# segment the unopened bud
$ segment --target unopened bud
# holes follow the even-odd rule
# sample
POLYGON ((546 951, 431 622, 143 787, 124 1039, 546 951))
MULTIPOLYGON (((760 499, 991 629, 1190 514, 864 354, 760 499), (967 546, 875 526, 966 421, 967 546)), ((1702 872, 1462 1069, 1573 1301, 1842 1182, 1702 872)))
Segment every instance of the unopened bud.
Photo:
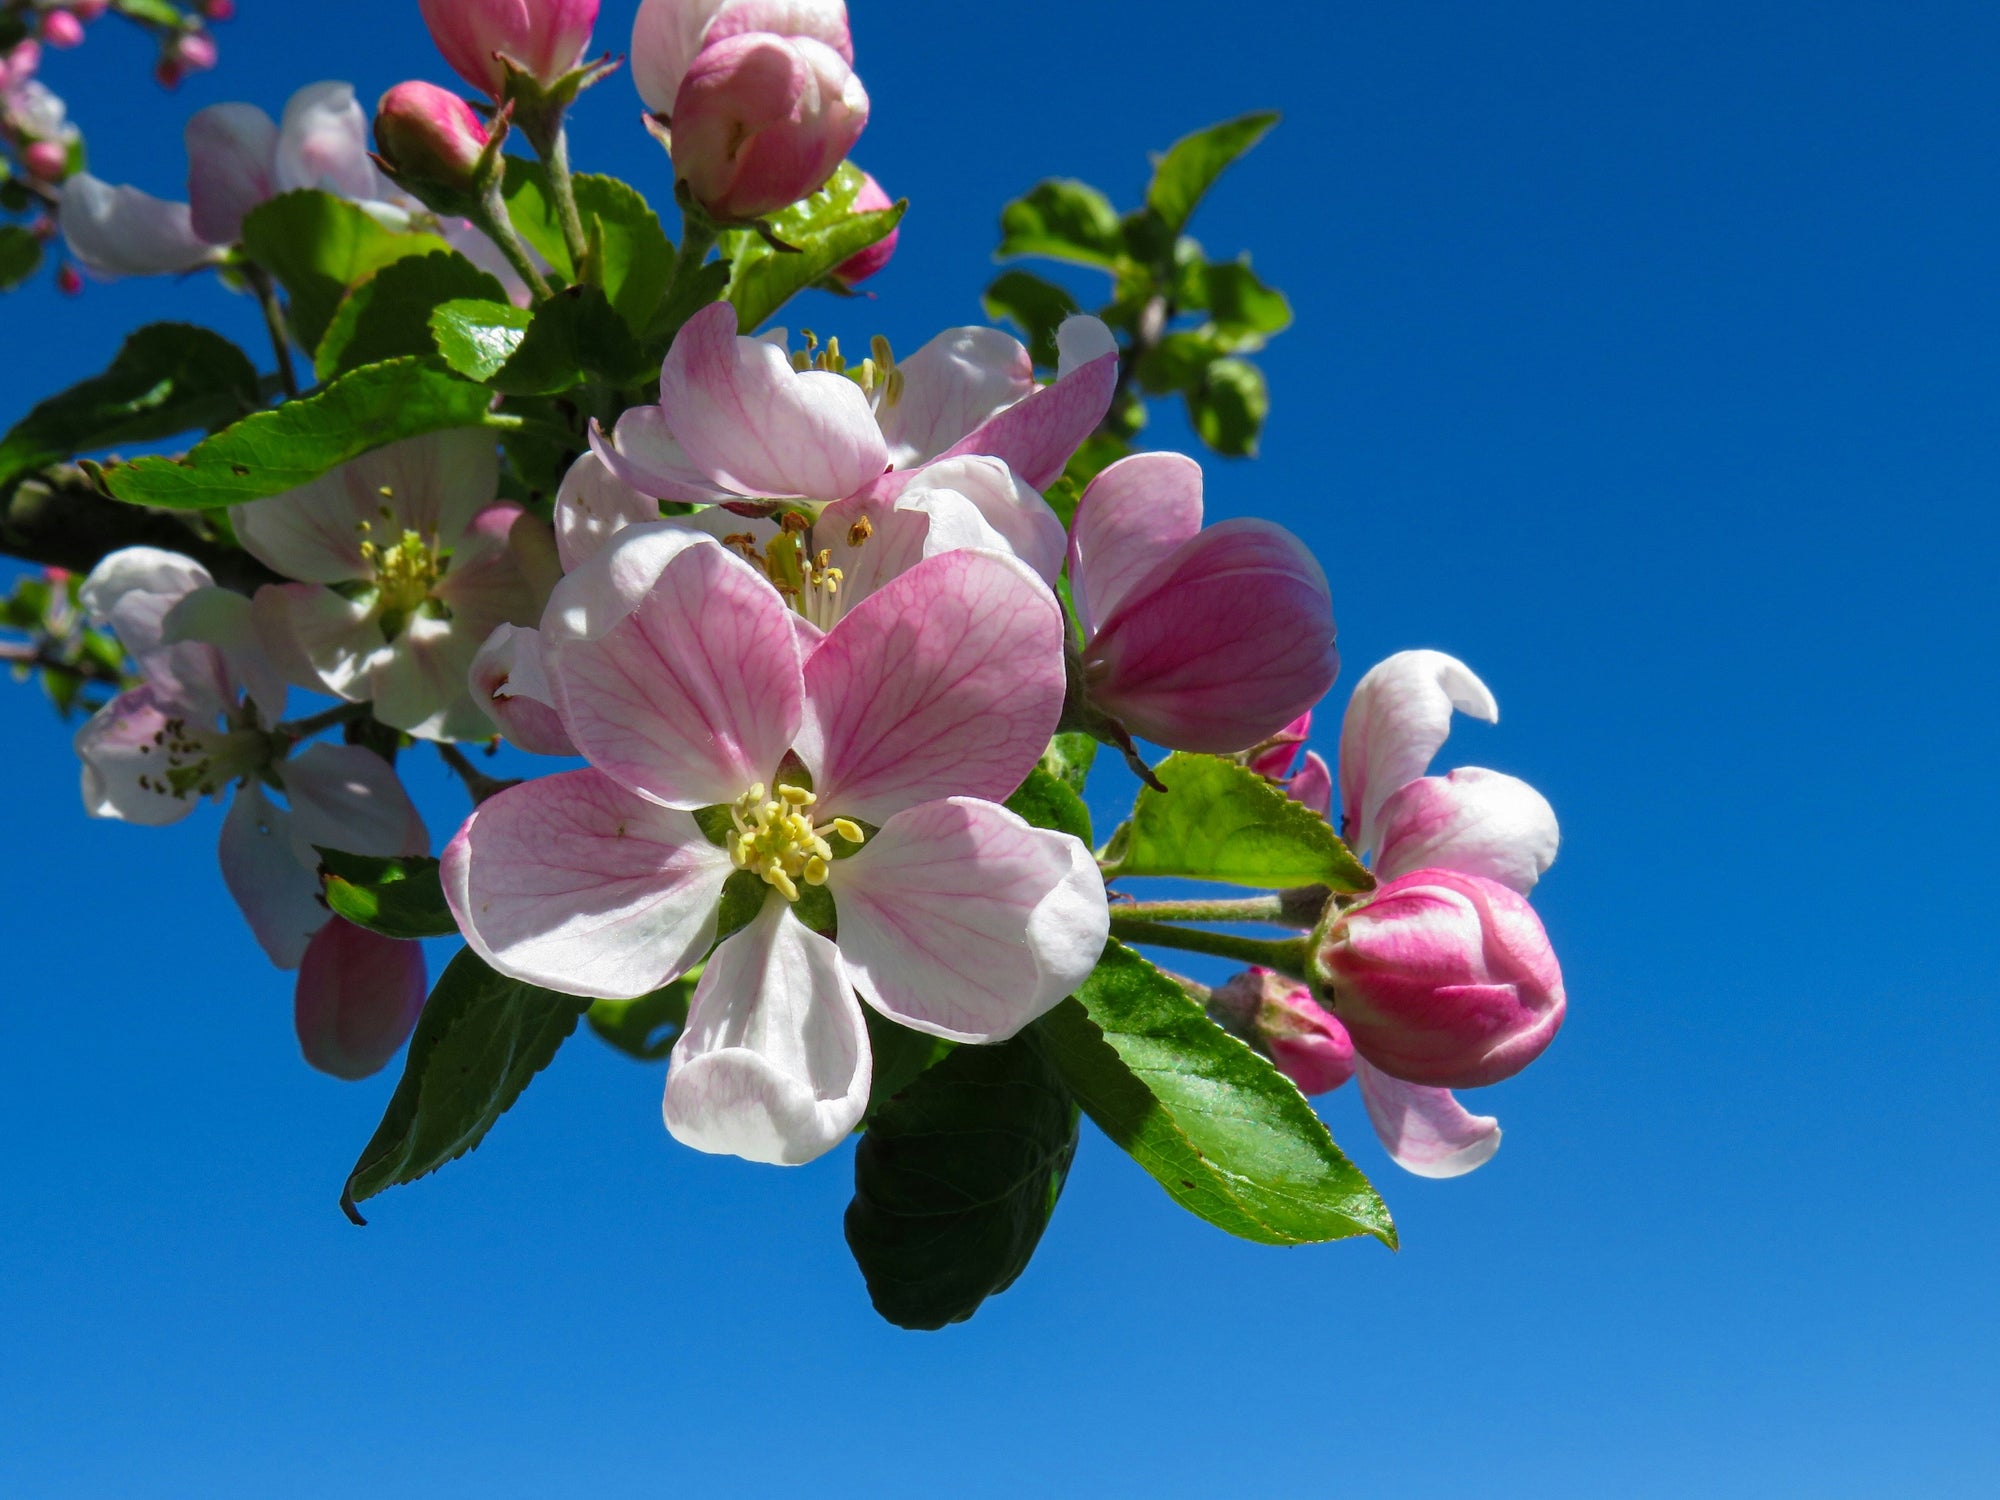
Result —
POLYGON ((56 284, 60 293, 67 296, 74 296, 80 294, 84 287, 83 278, 74 265, 65 262, 58 270, 56 276, 56 284))
POLYGON ((1212 1019, 1265 1054, 1306 1095, 1335 1091, 1349 1080, 1355 1071, 1355 1047, 1345 1028, 1316 1001, 1307 985, 1260 967, 1247 970, 1211 993, 1207 1008, 1212 1019))
MULTIPOLYGON (((872 276, 884 268, 894 256, 900 233, 900 228, 894 229, 884 238, 841 263, 832 274, 851 285, 872 276)), ((879 211, 893 206, 894 201, 871 175, 863 173, 863 182, 852 208, 857 213, 879 211)))
POLYGON ((462 190, 471 190, 489 140, 486 126, 463 99, 426 82, 407 82, 390 89, 380 100, 374 126, 377 146, 382 156, 399 175, 462 190))
POLYGON ((199 7, 202 14, 210 21, 220 23, 231 21, 235 18, 236 12, 235 0, 203 0, 199 7))
POLYGON ((421 944, 380 936, 336 917, 325 924, 306 947, 295 990, 295 1026, 305 1060, 314 1068, 343 1080, 358 1080, 379 1072, 409 1036, 423 1007, 427 989, 427 974, 421 944))
POLYGON ((102 17, 109 8, 110 0, 73 0, 67 8, 80 22, 91 23, 102 17))
POLYGON ((63 143, 55 141, 37 141, 26 147, 22 154, 23 164, 31 175, 41 181, 52 183, 60 182, 67 173, 69 160, 69 151, 63 143))
POLYGON ((60 49, 69 49, 81 45, 85 39, 83 22, 69 10, 55 10, 44 13, 40 29, 42 40, 52 47, 60 49))
POLYGON ((544 86, 552 83, 576 67, 588 47, 600 0, 420 0, 420 9, 436 46, 452 69, 474 87, 498 99, 506 88, 507 71, 499 56, 504 54, 544 86))
POLYGON ((1542 1053, 1561 1026, 1567 1004, 1560 969, 1542 924, 1524 897, 1495 881, 1446 869, 1423 869, 1388 883, 1363 902, 1336 915, 1321 935, 1313 961, 1317 991, 1346 1027, 1359 1053, 1383 1072, 1410 1083, 1448 1088, 1477 1087, 1513 1076, 1542 1053))

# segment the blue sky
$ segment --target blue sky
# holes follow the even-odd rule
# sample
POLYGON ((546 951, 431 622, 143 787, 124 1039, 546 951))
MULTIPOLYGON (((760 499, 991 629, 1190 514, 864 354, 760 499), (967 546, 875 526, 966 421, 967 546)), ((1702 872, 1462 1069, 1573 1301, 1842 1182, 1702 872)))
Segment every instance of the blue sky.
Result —
MULTIPOLYGON (((12 1147, 0 1257, 0 1490, 12 1496, 555 1494, 1134 1495, 1385 1492, 1408 1496, 1990 1496, 2000 1485, 1990 1114, 2000 1039, 1996 1010, 1994 489, 2000 472, 2000 18, 1976 4, 1274 4, 1261 9, 1029 0, 1004 10, 853 0, 860 66, 876 108, 858 158, 914 206, 877 302, 809 307, 796 321, 905 348, 977 313, 999 204, 1043 175, 1078 175, 1135 199, 1147 150, 1226 113, 1274 105, 1288 116, 1195 223, 1213 253, 1249 248, 1299 316, 1266 359, 1276 406, 1260 462, 1209 465, 1210 511, 1274 515, 1308 539, 1332 577, 1348 673, 1409 645, 1453 650, 1493 685, 1503 723, 1461 728, 1446 756, 1527 776, 1562 814, 1566 849, 1536 898, 1565 960, 1571 1019, 1544 1061, 1478 1100, 1508 1131, 1489 1168, 1442 1185, 1398 1174, 1345 1094, 1324 1112, 1397 1211, 1405 1246, 1259 1250, 1184 1216, 1094 1133, 1028 1275, 963 1328, 913 1336, 875 1321, 840 1236, 849 1154, 785 1173, 680 1150, 659 1125, 659 1075, 579 1038, 476 1154, 347 1226, 334 1201, 392 1083, 334 1084, 296 1060, 286 980, 263 964, 214 873, 215 814, 155 832, 83 820, 66 733, 31 690, 4 690, 7 991, 0 1003, 0 1133, 12 1147)), ((101 175, 174 190, 187 110, 345 76, 368 98, 408 75, 447 81, 405 0, 250 0, 223 34, 223 69, 165 97, 109 23, 46 74, 82 114, 101 175), (117 59, 116 89, 79 81, 117 59)), ((204 284, 133 283, 8 299, 0 418, 106 363, 127 327, 161 316, 206 321, 257 347, 252 308, 204 284)), ((663 196, 668 182, 622 78, 585 101, 577 155, 663 196)), ((427 765, 415 788, 442 838, 463 806, 427 765)), ((602 40, 621 49, 632 0, 609 0, 602 40)), ((1188 441, 1164 409, 1150 439, 1188 441)))

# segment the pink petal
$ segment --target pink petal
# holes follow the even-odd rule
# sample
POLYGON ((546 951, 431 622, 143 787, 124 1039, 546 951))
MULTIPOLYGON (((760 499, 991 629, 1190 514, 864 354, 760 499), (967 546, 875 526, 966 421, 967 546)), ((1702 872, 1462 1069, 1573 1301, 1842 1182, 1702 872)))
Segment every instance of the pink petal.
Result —
POLYGON ((486 507, 475 518, 455 550, 448 570, 433 588, 433 596, 447 608, 454 633, 471 635, 476 645, 500 625, 535 626, 561 573, 553 533, 548 523, 509 502, 486 507))
POLYGON ((387 938, 335 918, 327 921, 305 949, 295 990, 295 1027, 306 1062, 317 1070, 350 1082, 380 1072, 410 1036, 425 1002, 429 984, 421 944, 387 938))
MULTIPOLYGON (((697 504, 707 504, 734 497, 693 466, 667 427, 665 414, 657 404, 631 408, 618 418, 614 433, 607 439, 600 424, 593 420, 589 436, 592 452, 613 477, 640 495, 697 504)), ((658 519, 657 503, 651 515, 632 519, 658 519)))
POLYGON ((59 220, 68 250, 86 269, 103 278, 169 274, 189 271, 218 260, 222 252, 195 233, 187 204, 166 202, 128 186, 113 186, 83 171, 66 178, 60 194, 59 220))
POLYGON ((224 882, 270 961, 281 970, 298 968, 312 936, 330 919, 319 899, 319 879, 295 854, 290 814, 274 804, 254 782, 238 792, 222 824, 218 850, 224 882))
POLYGON ((1033 827, 1011 811, 989 802, 955 796, 896 813, 853 857, 835 862, 828 882, 838 908, 840 951, 855 986, 876 1009, 917 1030, 969 1043, 1005 1040, 1060 1001, 1089 975, 1103 952, 1109 921, 1103 882, 1090 851, 1074 838, 1033 827))
POLYGON ((960 551, 929 558, 853 608, 805 664, 808 711, 795 744, 828 811, 879 824, 906 808, 954 794, 1002 800, 1014 790, 1040 757, 1060 716, 1064 696, 1063 625, 1053 596, 1021 562, 990 553, 960 551))
POLYGON ((1183 455, 1160 452, 1135 455, 1111 464, 1090 483, 1078 503, 1071 527, 1069 557, 1074 603, 1086 636, 1094 633, 1139 582, 1202 530, 1203 486, 1201 466, 1183 455))
POLYGON ((1425 777, 1407 783, 1383 804, 1378 819, 1379 839, 1374 868, 1379 880, 1390 881, 1420 868, 1437 867, 1483 876, 1527 895, 1554 860, 1560 843, 1555 812, 1540 792, 1517 778, 1481 768, 1459 768, 1443 778, 1425 777))
MULTIPOLYGON (((1063 567, 1067 540, 1061 520, 1038 493, 1021 483, 1002 461, 984 456, 969 456, 938 461, 916 472, 895 502, 904 509, 930 509, 934 496, 952 494, 970 505, 1001 542, 1001 548, 1019 558, 1052 587, 1063 567)), ((947 549, 933 546, 931 553, 947 549)))
POLYGON ((282 673, 294 685, 334 694, 350 701, 367 701, 372 693, 372 677, 377 662, 386 660, 392 648, 383 637, 370 602, 349 599, 323 586, 303 584, 264 585, 252 600, 253 619, 263 644, 282 673))
POLYGON ((287 700, 285 676, 271 657, 254 619, 254 608, 248 596, 214 587, 195 590, 174 606, 160 624, 167 641, 176 644, 189 643, 212 649, 221 656, 221 671, 205 662, 202 669, 206 681, 219 686, 224 707, 234 706, 236 683, 242 684, 267 727, 282 721, 287 700))
POLYGON ((568 471, 559 490, 554 513, 554 524, 562 571, 573 571, 601 550, 613 535, 628 526, 660 520, 659 500, 642 493, 610 469, 596 451, 579 457, 568 471))
POLYGON ((361 855, 380 857, 422 855, 429 849, 429 837, 421 817, 389 762, 365 747, 322 742, 311 745, 282 764, 281 769, 290 812, 294 856, 309 871, 320 864, 317 848, 330 848, 361 855))
POLYGON ((1046 490, 1062 473, 1071 456, 1108 413, 1117 378, 1118 357, 1115 350, 1098 356, 985 422, 947 449, 943 457, 982 454, 1000 458, 1033 489, 1046 490))
POLYGON ((880 405, 877 415, 889 448, 892 467, 904 471, 933 458, 995 416, 1036 390, 1031 358, 1022 343, 997 329, 966 326, 941 333, 908 358, 897 363, 903 378, 899 399, 880 405))
POLYGON ((467 941, 492 967, 513 977, 568 994, 628 999, 653 991, 700 962, 714 938, 722 884, 732 869, 728 854, 708 841, 690 817, 643 800, 592 769, 532 780, 491 797, 467 820, 444 853, 441 873, 447 899, 467 941))
POLYGON ((1326 761, 1316 752, 1309 751, 1304 758, 1301 768, 1286 784, 1287 796, 1324 818, 1329 818, 1332 796, 1332 776, 1326 761))
POLYGON ((865 397, 856 383, 832 372, 795 372, 784 352, 763 341, 735 337, 735 311, 725 303, 714 303, 690 319, 675 340, 662 370, 661 403, 669 429, 695 467, 720 485, 744 495, 837 500, 855 492, 884 472, 888 450, 865 397))
POLYGON ((1289 778, 1300 748, 1310 736, 1312 713, 1308 711, 1297 718, 1255 750, 1245 762, 1247 768, 1273 781, 1285 781, 1289 778))
POLYGON ((357 695, 372 703, 374 717, 419 739, 438 741, 485 740, 495 735, 495 725, 472 695, 470 671, 483 637, 484 622, 467 622, 470 628, 463 628, 458 621, 415 615, 385 651, 370 658, 366 680, 357 695))
POLYGON ((812 1160, 839 1144, 859 1121, 867 1105, 872 1064, 862 1015, 835 943, 807 929, 774 894, 753 923, 724 942, 708 961, 694 995, 686 1028, 674 1048, 663 1108, 667 1129, 681 1142, 699 1150, 787 1166, 812 1160))
POLYGON ((1464 1175, 1489 1161, 1500 1147, 1501 1133, 1496 1118, 1472 1115, 1460 1105, 1450 1090, 1402 1082, 1360 1059, 1357 1070, 1364 1103, 1381 1142, 1398 1165, 1423 1178, 1446 1179, 1464 1175))
POLYGON ((276 192, 272 171, 280 129, 264 110, 245 103, 223 103, 204 108, 189 119, 184 131, 190 165, 189 186, 192 225, 200 238, 217 245, 231 245, 241 237, 243 217, 276 192))
POLYGON ((370 160, 367 120, 355 98, 351 84, 326 82, 306 86, 292 95, 284 112, 274 159, 274 175, 280 190, 306 188, 322 190, 355 201, 387 199, 392 191, 370 160))
POLYGON ((1175 749, 1224 754, 1242 751, 1270 737, 1318 701, 1336 679, 1339 663, 1329 595, 1323 573, 1301 543, 1281 528, 1259 519, 1228 520, 1197 535, 1125 597, 1084 650, 1085 673, 1094 700, 1136 735, 1175 749))
POLYGON ((735 800, 754 784, 769 782, 802 722, 801 650, 787 605, 764 577, 711 539, 662 525, 627 528, 604 553, 559 585, 543 625, 544 662, 570 740, 601 771, 664 805, 692 809, 735 800))
POLYGON ((1378 845, 1381 806, 1406 783, 1422 775, 1449 734, 1453 708, 1488 722, 1498 722, 1497 703, 1483 682, 1461 661, 1440 652, 1420 650, 1396 653, 1370 670, 1355 688, 1345 715, 1339 756, 1343 833, 1359 854, 1370 852, 1378 845))
POLYGON ((851 63, 853 56, 845 0, 644 0, 633 29, 631 58, 634 80, 644 101, 656 114, 669 112, 690 65, 707 42, 751 31, 816 38, 851 63))
POLYGON ((199 784, 176 786, 167 773, 177 766, 191 768, 220 750, 222 737, 209 722, 190 716, 190 709, 172 694, 149 684, 116 696, 78 729, 73 745, 82 763, 82 795, 88 815, 149 826, 163 826, 183 819, 206 795, 224 789, 229 777, 210 783, 206 793, 199 784))
POLYGON ((570 740, 553 705, 553 693, 544 675, 539 632, 503 624, 492 633, 474 660, 469 676, 475 702, 487 713, 510 743, 530 753, 557 756, 574 756, 578 753, 570 740))

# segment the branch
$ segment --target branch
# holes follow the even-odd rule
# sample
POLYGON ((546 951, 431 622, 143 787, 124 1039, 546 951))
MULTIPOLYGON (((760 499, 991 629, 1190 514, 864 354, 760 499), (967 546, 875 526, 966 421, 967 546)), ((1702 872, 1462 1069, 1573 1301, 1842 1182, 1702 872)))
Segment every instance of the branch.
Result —
POLYGON ((22 481, 0 509, 0 551, 26 561, 87 575, 107 554, 128 546, 145 545, 181 553, 206 567, 220 585, 248 595, 264 584, 283 580, 246 553, 202 533, 191 516, 130 505, 102 496, 79 468, 62 464, 22 481))
POLYGON ((521 784, 518 779, 498 779, 489 777, 480 772, 455 745, 444 742, 435 742, 435 747, 440 757, 464 782, 476 808, 499 793, 521 784))
POLYGON ((1255 939, 1128 918, 1114 907, 1110 925, 1111 935, 1128 943, 1202 953, 1260 966, 1299 979, 1305 979, 1309 944, 1305 938, 1278 940, 1255 939))

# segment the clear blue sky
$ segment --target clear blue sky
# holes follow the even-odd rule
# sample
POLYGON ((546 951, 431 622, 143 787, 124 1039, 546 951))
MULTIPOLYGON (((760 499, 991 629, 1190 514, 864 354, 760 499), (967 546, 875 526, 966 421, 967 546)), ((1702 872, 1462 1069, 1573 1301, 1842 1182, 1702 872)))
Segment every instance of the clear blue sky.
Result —
MULTIPOLYGON (((1569 977, 1571 1020, 1548 1057, 1483 1100, 1508 1130, 1497 1161, 1467 1180, 1427 1184, 1389 1167, 1348 1095, 1326 1114, 1397 1211, 1406 1248, 1257 1249, 1192 1221, 1089 1129, 1068 1192, 1029 1274, 964 1328, 913 1336, 877 1322, 840 1238, 849 1153, 788 1173, 677 1149, 658 1120, 659 1075, 579 1038, 476 1155, 346 1225, 334 1200, 392 1080, 345 1086, 306 1072, 290 1041, 288 982, 264 965, 216 878, 213 812, 165 833, 84 821, 66 734, 30 690, 4 690, 7 986, 0 1002, 0 1136, 10 1147, 0 1261, 0 1490, 11 1496, 848 1495, 1977 1496, 2000 1492, 1992 1113, 1999 1059, 1995 753, 2000 456, 2000 18, 1966 3, 1292 4, 1246 7, 1033 0, 1002 8, 853 0, 861 67, 876 107, 860 159, 914 207, 875 303, 816 307, 798 321, 907 346, 977 314, 998 205, 1045 174, 1079 175, 1133 199, 1149 149, 1222 114, 1275 105, 1288 116, 1196 225, 1213 252, 1247 246, 1299 315, 1267 359, 1276 404, 1263 461, 1210 467, 1211 510, 1274 514, 1310 540, 1333 578, 1349 672, 1409 645, 1453 650, 1495 687, 1504 722, 1460 730, 1451 754, 1531 778, 1560 810, 1567 845, 1538 897, 1569 977)), ((133 49, 112 98, 75 88, 102 175, 173 189, 186 110, 344 76, 369 97, 407 75, 446 80, 405 0, 245 0, 218 74, 165 97, 133 49)), ((5 301, 0 417, 103 364, 131 324, 184 315, 254 338, 251 308, 208 287, 131 282, 66 302, 44 287, 5 301)), ((589 98, 576 128, 582 163, 668 190, 627 81, 589 98)), ((429 767, 417 787, 441 836, 463 809, 429 767)), ((622 48, 633 0, 608 0, 603 41, 622 48)), ((48 67, 61 89, 90 53, 48 67)))

